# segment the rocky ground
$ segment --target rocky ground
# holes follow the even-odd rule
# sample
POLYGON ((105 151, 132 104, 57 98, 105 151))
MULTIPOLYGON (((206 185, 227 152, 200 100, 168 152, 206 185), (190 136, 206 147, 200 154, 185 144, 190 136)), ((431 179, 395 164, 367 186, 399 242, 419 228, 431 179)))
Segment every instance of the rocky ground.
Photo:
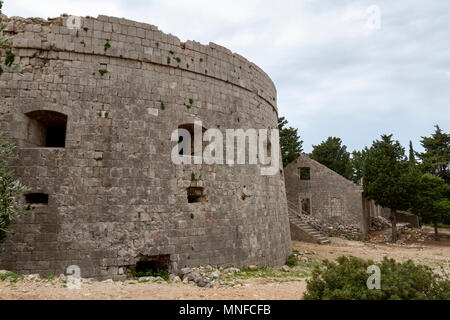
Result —
POLYGON ((244 270, 233 268, 218 268, 208 267, 183 269, 180 276, 171 275, 169 282, 157 277, 143 277, 122 282, 105 281, 99 282, 83 278, 79 288, 72 288, 66 277, 52 277, 41 279, 34 275, 18 276, 0 271, 0 299, 176 299, 201 299, 230 299, 234 300, 245 299, 255 300, 282 299, 301 299, 306 289, 306 280, 310 275, 311 269, 323 259, 333 260, 342 255, 351 255, 380 262, 385 255, 400 261, 412 260, 418 263, 429 265, 438 272, 443 269, 450 273, 450 229, 441 229, 442 238, 440 242, 432 240, 432 228, 424 228, 419 237, 412 236, 408 237, 408 233, 403 233, 402 240, 396 244, 382 242, 382 239, 390 230, 378 231, 382 234, 373 233, 371 241, 361 242, 331 237, 331 245, 322 245, 293 241, 293 247, 300 264, 292 268, 285 266, 281 268, 259 268, 253 265, 244 270))

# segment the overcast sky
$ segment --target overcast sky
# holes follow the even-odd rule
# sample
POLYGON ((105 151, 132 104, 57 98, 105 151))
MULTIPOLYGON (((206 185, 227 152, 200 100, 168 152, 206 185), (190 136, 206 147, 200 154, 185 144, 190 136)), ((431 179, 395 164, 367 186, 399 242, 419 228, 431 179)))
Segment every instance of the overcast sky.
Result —
POLYGON ((439 124, 444 131, 450 131, 450 0, 402 0, 392 1, 320 0, 284 1, 230 0, 224 1, 202 0, 127 1, 123 0, 5 0, 3 12, 8 16, 17 15, 25 17, 56 17, 63 13, 82 16, 102 14, 126 18, 155 25, 162 31, 178 36, 182 40, 196 40, 207 45, 210 41, 224 46, 257 64, 272 78, 277 88, 279 114, 287 118, 291 126, 298 128, 307 152, 329 136, 336 136, 342 139, 350 151, 368 146, 383 133, 391 133, 406 147, 411 139, 418 151, 420 136, 429 135, 434 131, 433 124, 439 124))

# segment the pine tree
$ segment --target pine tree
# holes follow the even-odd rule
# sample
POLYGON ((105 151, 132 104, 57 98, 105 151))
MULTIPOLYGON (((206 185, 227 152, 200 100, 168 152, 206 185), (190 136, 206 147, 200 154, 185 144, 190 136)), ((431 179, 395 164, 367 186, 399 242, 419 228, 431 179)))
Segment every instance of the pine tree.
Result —
POLYGON ((410 139, 409 148, 409 155, 408 160, 411 165, 415 165, 416 163, 415 151, 414 151, 412 142, 410 139))
POLYGON ((405 155, 404 149, 398 141, 392 141, 392 135, 382 135, 380 140, 374 141, 368 152, 365 162, 363 177, 363 185, 364 191, 367 197, 374 200, 377 204, 391 209, 392 235, 392 241, 396 241, 398 238, 396 226, 396 210, 408 210, 411 199, 411 192, 413 188, 415 180, 408 170, 409 167, 405 155))
POLYGON ((412 203, 412 211, 419 216, 422 222, 426 223, 430 223, 434 225, 435 235, 435 240, 439 241, 438 226, 439 223, 448 223, 450 220, 450 200, 446 197, 450 191, 450 187, 443 179, 427 173, 420 177, 416 186, 416 195, 412 203))
POLYGON ((297 159, 301 154, 303 150, 302 146, 303 142, 298 134, 298 130, 291 127, 287 127, 288 121, 283 117, 278 118, 278 125, 280 136, 280 145, 282 156, 283 163, 283 167, 285 167, 291 162, 297 159))
POLYGON ((352 154, 351 160, 352 170, 352 181, 359 184, 361 180, 363 177, 365 158, 367 157, 368 150, 367 146, 366 148, 360 151, 355 150, 352 154))
POLYGON ((352 179, 352 165, 350 159, 350 154, 347 150, 346 146, 342 144, 342 139, 335 137, 329 137, 327 140, 318 145, 313 145, 313 150, 311 154, 311 158, 326 166, 344 177, 348 179, 352 179))
POLYGON ((419 156, 422 161, 422 165, 423 171, 439 177, 443 179, 448 184, 450 184, 450 134, 444 133, 437 124, 435 127, 436 129, 434 134, 430 137, 422 137, 421 143, 426 152, 420 153, 419 156))

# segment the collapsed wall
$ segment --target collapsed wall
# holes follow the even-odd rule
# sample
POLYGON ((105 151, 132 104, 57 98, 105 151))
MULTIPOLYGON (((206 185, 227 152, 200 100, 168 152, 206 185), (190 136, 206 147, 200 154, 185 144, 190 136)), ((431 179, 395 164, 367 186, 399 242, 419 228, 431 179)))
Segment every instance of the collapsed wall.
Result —
POLYGON ((47 20, 12 17, 4 19, 16 59, 28 71, 22 76, 5 72, 0 78, 0 130, 18 146, 19 160, 10 163, 17 176, 31 189, 25 200, 37 208, 12 225, 14 231, 0 247, 0 268, 22 273, 61 274, 70 264, 79 266, 83 277, 122 279, 129 268, 150 266, 170 269, 175 272, 181 268, 203 264, 245 266, 252 264, 264 266, 283 264, 290 251, 290 234, 282 169, 274 176, 260 176, 260 165, 174 165, 171 160, 171 133, 179 127, 188 128, 196 120, 201 120, 205 129, 248 128, 262 129, 277 128, 276 90, 270 78, 258 67, 244 58, 216 44, 202 45, 193 41, 182 42, 176 37, 165 34, 152 25, 107 16, 76 18, 65 16, 47 20))

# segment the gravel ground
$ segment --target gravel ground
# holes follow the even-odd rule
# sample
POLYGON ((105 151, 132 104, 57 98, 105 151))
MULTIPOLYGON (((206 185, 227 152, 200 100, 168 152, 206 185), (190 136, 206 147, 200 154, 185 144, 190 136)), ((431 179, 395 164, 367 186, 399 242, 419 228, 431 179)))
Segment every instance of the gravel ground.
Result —
POLYGON ((398 245, 363 242, 331 238, 331 245, 322 245, 293 241, 293 249, 303 253, 304 263, 287 273, 279 268, 270 269, 250 275, 240 272, 230 280, 234 287, 224 284, 205 289, 192 284, 156 282, 140 283, 136 281, 118 282, 83 282, 80 289, 69 289, 61 279, 48 280, 41 280, 19 279, 13 282, 11 278, 0 282, 0 299, 81 299, 85 300, 98 299, 122 299, 205 300, 211 299, 216 300, 226 299, 233 300, 267 300, 272 299, 281 300, 285 299, 294 300, 301 299, 306 289, 306 278, 298 276, 303 272, 306 276, 311 265, 323 259, 333 260, 341 255, 351 255, 367 259, 379 261, 385 256, 394 258, 398 261, 405 261, 411 259, 417 263, 426 264, 436 269, 442 267, 450 272, 450 230, 442 230, 443 238, 441 242, 430 241, 425 243, 398 245), (272 277, 272 272, 276 272, 276 276, 272 277))

